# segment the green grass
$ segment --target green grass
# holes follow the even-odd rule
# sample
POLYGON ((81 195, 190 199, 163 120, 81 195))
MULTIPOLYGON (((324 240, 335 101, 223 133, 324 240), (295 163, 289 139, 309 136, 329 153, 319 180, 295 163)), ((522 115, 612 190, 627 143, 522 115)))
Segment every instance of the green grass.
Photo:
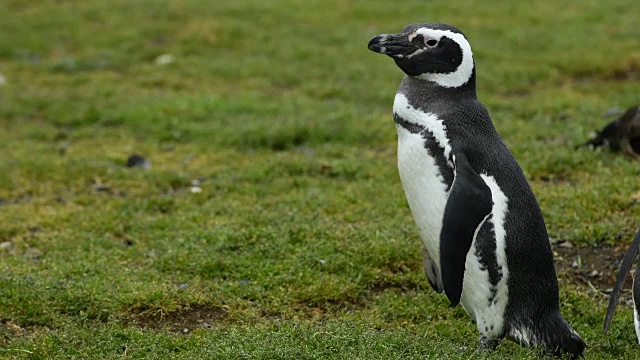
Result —
MULTIPOLYGON (((488 106, 498 130, 522 166, 540 202, 552 238, 592 247, 604 244, 626 246, 640 222, 638 163, 607 151, 573 150, 606 121, 601 115, 612 106, 625 107, 638 103, 640 57, 637 16, 640 6, 632 1, 548 1, 531 3, 462 1, 458 3, 413 1, 232 1, 178 0, 96 1, 7 0, 0 2, 0 71, 7 83, 0 87, 0 239, 7 245, 0 253, 0 357, 32 359, 58 358, 271 359, 539 358, 540 354, 505 341, 493 354, 474 354, 478 333, 466 314, 430 289, 421 270, 419 237, 404 198, 395 163, 395 132, 390 113, 395 90, 402 76, 390 59, 368 52, 366 45, 372 35, 398 31, 409 22, 446 21, 461 28, 472 42, 478 70, 479 98, 488 106), (150 170, 125 168, 126 157, 136 152, 151 160, 150 170), (173 63, 157 66, 155 59, 164 53, 176 56, 173 63), (190 191, 194 180, 199 181, 202 192, 190 191)), ((562 312, 588 342, 587 359, 637 357, 630 309, 622 306, 608 335, 600 334, 606 300, 564 278, 561 282, 562 312)))

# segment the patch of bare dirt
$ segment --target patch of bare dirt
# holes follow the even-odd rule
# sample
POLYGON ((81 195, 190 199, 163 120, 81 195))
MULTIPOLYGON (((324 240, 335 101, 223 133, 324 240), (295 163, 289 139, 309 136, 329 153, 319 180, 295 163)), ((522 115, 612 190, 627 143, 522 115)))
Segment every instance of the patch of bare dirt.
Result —
MULTIPOLYGON (((616 282, 620 264, 627 249, 627 245, 616 246, 604 245, 589 247, 576 247, 568 242, 557 242, 552 245, 554 256, 554 261, 558 275, 561 279, 584 287, 590 292, 602 294, 608 296, 611 292, 616 282)), ((621 298, 621 302, 625 301, 630 299, 631 278, 632 274, 630 274, 626 282, 621 298)))
POLYGON ((340 311, 352 312, 366 306, 367 300, 363 297, 359 297, 359 298, 347 300, 328 300, 320 303, 318 302, 307 302, 303 301, 290 304, 290 308, 295 315, 293 316, 298 319, 317 319, 327 314, 331 314, 340 311))
POLYGON ((0 349, 8 344, 7 343, 16 338, 34 334, 35 333, 41 331, 45 331, 49 328, 42 326, 26 326, 18 324, 10 320, 6 319, 0 319, 0 349))
POLYGON ((369 293, 379 294, 391 289, 396 289, 401 292, 416 291, 420 291, 426 289, 425 286, 428 287, 426 276, 421 283, 416 283, 410 280, 386 280, 382 279, 373 283, 369 288, 369 293))
POLYGON ((584 82, 597 80, 614 82, 625 81, 632 81, 640 79, 640 59, 634 58, 627 58, 621 63, 611 67, 605 71, 598 69, 591 69, 575 72, 570 75, 572 81, 580 82, 584 82))
POLYGON ((637 80, 640 76, 640 62, 634 59, 627 59, 622 67, 613 70, 609 75, 610 80, 624 81, 629 80, 637 80))
POLYGON ((131 319, 126 323, 144 328, 158 329, 185 334, 188 334, 199 329, 205 329, 210 327, 217 322, 224 320, 227 316, 228 311, 225 307, 197 306, 192 307, 169 313, 164 313, 160 312, 152 313, 145 312, 131 315, 131 319))
POLYGON ((27 334, 27 329, 23 327, 8 320, 0 321, 0 337, 5 338, 21 337, 27 334))

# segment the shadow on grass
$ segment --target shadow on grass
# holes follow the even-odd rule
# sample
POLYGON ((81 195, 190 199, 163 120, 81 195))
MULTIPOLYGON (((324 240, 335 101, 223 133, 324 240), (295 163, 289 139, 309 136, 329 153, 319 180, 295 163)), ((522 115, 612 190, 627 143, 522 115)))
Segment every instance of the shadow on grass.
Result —
MULTIPOLYGON (((559 278, 569 283, 584 287, 586 291, 595 295, 600 295, 608 298, 616 282, 617 275, 620 262, 626 250, 626 246, 619 246, 601 245, 585 247, 574 247, 565 243, 555 243, 553 247, 556 270, 559 278)), ((627 290, 622 297, 624 300, 628 300, 632 297, 630 291, 631 285, 631 281, 627 281, 625 288, 627 290)))

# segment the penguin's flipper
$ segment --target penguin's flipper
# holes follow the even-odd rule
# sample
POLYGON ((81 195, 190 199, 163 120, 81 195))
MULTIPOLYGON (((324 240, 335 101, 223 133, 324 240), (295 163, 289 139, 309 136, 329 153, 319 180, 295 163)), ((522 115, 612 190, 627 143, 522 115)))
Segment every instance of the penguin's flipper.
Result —
POLYGON ((426 276, 432 288, 438 293, 443 293, 443 288, 442 283, 437 274, 437 269, 432 259, 430 254, 423 243, 422 249, 423 261, 423 268, 426 276))
POLYGON ((478 173, 473 170, 463 152, 454 155, 455 177, 446 203, 442 229, 440 237, 440 259, 442 280, 445 293, 453 306, 457 305, 460 301, 465 270, 465 265, 467 254, 471 246, 477 230, 491 212, 493 204, 491 190, 478 173))
MULTIPOLYGON (((611 294, 605 319, 603 329, 603 333, 606 333, 610 324, 623 287, 629 272, 634 261, 638 254, 640 247, 640 228, 634 238, 632 243, 626 253, 621 265, 616 284, 611 294)), ((640 276, 640 274, 636 274, 636 276, 640 276)))

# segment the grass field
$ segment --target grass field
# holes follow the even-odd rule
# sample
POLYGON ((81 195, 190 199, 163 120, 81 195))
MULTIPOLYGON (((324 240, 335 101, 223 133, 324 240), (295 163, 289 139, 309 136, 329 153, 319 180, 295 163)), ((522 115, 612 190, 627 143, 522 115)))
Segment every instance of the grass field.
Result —
MULTIPOLYGON (((431 290, 421 269, 420 241, 402 190, 395 162, 396 133, 391 116, 392 100, 402 75, 390 59, 368 52, 367 43, 372 35, 398 31, 408 22, 445 21, 464 30, 472 45, 478 70, 478 95, 490 111, 499 132, 521 164, 541 204, 552 240, 564 240, 583 250, 606 246, 624 249, 640 223, 640 163, 608 151, 573 149, 607 121, 602 114, 612 107, 624 108, 640 102, 640 4, 636 1, 462 1, 458 2, 189 0, 88 1, 4 0, 0 4, 0 171, 0 358, 37 359, 281 359, 538 358, 541 353, 504 341, 493 354, 476 354, 477 330, 461 307, 450 308, 447 299, 431 290), (151 163, 150 169, 125 167, 128 155, 143 154, 151 163)), ((608 336, 600 334, 607 298, 568 276, 560 276, 562 313, 588 343, 586 359, 636 358, 638 353, 630 307, 620 307, 608 336)))

